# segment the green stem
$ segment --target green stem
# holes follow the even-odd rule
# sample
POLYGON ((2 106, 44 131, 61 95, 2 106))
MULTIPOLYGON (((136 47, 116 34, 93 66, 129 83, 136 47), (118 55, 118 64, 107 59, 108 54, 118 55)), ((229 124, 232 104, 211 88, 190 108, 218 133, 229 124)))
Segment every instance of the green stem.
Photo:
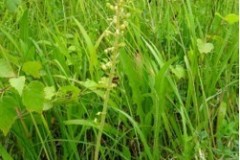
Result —
POLYGON ((31 112, 30 115, 36 130, 40 140, 42 144, 42 146, 46 155, 47 159, 50 160, 50 158, 47 151, 45 144, 44 143, 46 142, 44 142, 40 132, 38 128, 37 124, 33 115, 32 114, 31 112))
MULTIPOLYGON (((97 134, 96 146, 94 160, 98 160, 101 143, 101 140, 104 126, 105 124, 106 116, 108 108, 108 103, 110 95, 112 88, 112 81, 114 77, 115 73, 116 65, 117 61, 118 51, 116 50, 113 55, 112 64, 113 64, 110 72, 109 79, 107 87, 108 85, 108 87, 104 95, 103 100, 104 100, 103 109, 101 115, 100 125, 98 135, 97 134)), ((115 41, 118 41, 118 37, 117 40, 115 41)))
MULTIPOLYGON (((53 140, 53 136, 51 132, 47 122, 44 116, 42 115, 44 114, 41 114, 41 118, 44 126, 47 132, 47 133, 51 140, 52 138, 53 140)), ((56 148, 54 142, 55 141, 51 141, 51 145, 54 152, 55 154, 56 152, 56 148)), ((56 155, 55 156, 56 158, 56 155)))
MULTIPOLYGON (((97 136, 95 153, 94 156, 94 160, 98 160, 101 143, 102 136, 105 123, 107 111, 108 109, 108 103, 110 95, 112 88, 112 83, 115 73, 117 62, 118 57, 119 53, 119 44, 121 35, 117 33, 121 31, 120 28, 120 18, 119 7, 117 11, 116 9, 116 15, 115 15, 117 18, 115 26, 116 30, 115 35, 115 39, 113 44, 114 50, 112 51, 112 55, 111 59, 112 63, 112 66, 110 70, 109 78, 106 91, 103 98, 104 101, 103 108, 101 116, 99 131, 97 136)), ((118 5, 117 5, 118 7, 120 6, 118 5)), ((120 1, 119 2, 120 4, 120 1)))

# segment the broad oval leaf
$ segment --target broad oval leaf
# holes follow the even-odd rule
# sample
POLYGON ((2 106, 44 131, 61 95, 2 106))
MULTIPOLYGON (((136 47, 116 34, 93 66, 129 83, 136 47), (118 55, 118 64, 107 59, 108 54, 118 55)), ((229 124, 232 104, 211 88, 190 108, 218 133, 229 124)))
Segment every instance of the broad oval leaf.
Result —
POLYGON ((24 88, 22 97, 23 103, 26 107, 26 109, 30 112, 36 112, 41 113, 43 111, 44 103, 44 86, 41 82, 37 81, 34 81, 32 82, 24 88))
POLYGON ((15 121, 17 117, 17 111, 16 113, 17 104, 16 100, 14 98, 10 97, 3 97, 0 101, 0 130, 2 130, 5 136, 7 135, 11 127, 15 121))

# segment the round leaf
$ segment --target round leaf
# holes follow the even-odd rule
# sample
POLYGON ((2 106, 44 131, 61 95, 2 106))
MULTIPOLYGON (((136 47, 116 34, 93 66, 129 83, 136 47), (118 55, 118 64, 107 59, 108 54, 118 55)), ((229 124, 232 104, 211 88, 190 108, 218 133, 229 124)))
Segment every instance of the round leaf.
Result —
POLYGON ((41 82, 37 81, 34 81, 32 82, 24 88, 22 97, 23 103, 26 107, 26 109, 30 112, 36 112, 41 113, 43 111, 44 103, 44 86, 41 82))

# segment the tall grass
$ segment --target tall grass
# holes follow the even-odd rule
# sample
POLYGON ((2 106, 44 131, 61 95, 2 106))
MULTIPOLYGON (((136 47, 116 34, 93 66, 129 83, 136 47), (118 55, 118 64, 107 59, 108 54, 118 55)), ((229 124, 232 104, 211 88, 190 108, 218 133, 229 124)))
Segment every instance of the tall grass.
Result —
MULTIPOLYGON (((142 0, 136 1, 132 0, 84 1, 49 0, 38 1, 30 0, 10 5, 8 0, 0 3, 0 57, 9 62, 18 76, 26 75, 26 84, 37 79, 27 74, 21 69, 25 62, 32 61, 39 61, 43 67, 41 71, 39 80, 46 86, 53 87, 56 91, 51 99, 52 107, 41 114, 37 113, 29 113, 24 106, 20 98, 12 88, 0 93, 1 97, 12 96, 18 101, 18 114, 17 119, 6 137, 0 132, 0 157, 7 159, 87 159, 127 159, 187 159, 238 159, 239 144, 238 139, 239 72, 238 41, 238 22, 231 24, 224 17, 230 14, 238 14, 238 1, 234 0, 211 1, 195 0, 142 0), (206 53, 200 51, 199 41, 215 47, 206 53), (69 97, 61 94, 68 91, 72 92, 69 97), (125 11, 122 15, 118 13, 121 9, 125 11), (124 34, 117 33, 124 28, 124 34), (117 18, 116 22, 113 17, 117 18)), ((9 86, 7 79, 1 78, 0 89, 9 86)))

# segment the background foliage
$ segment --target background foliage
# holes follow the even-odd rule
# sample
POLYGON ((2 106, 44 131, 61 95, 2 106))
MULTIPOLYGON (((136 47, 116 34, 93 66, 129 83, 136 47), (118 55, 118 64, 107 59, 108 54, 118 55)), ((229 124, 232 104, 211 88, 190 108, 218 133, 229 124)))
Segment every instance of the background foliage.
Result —
MULTIPOLYGON (((121 40, 126 45, 119 50, 117 67, 112 83, 116 86, 111 90, 108 102, 108 109, 101 139, 100 159, 222 159, 238 159, 239 144, 238 139, 238 88, 239 67, 238 46, 238 0, 216 0, 212 1, 198 0, 132 0, 125 3, 124 8, 131 14, 127 19, 128 25, 121 40)), ((0 123, 0 157, 7 159, 93 159, 100 122, 106 89, 106 78, 108 74, 104 67, 110 59, 111 54, 105 53, 106 49, 112 46, 116 37, 106 37, 106 31, 111 27, 111 19, 115 15, 106 3, 116 4, 113 0, 88 1, 84 0, 50 0, 5 0, 0 2, 0 123)))

